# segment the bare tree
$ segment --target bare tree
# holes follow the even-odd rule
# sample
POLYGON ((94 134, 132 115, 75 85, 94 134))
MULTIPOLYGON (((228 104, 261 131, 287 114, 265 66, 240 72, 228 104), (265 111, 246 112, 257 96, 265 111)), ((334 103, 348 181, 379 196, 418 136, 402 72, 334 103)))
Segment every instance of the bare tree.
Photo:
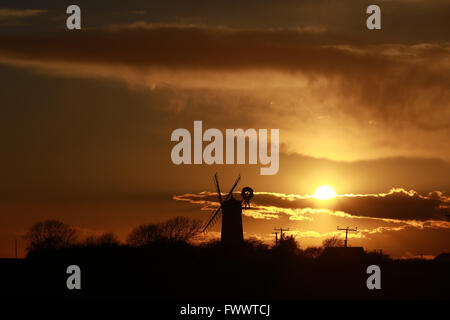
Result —
POLYGON ((254 237, 247 238, 244 242, 248 248, 251 248, 257 250, 267 250, 269 247, 270 246, 259 239, 258 239, 254 237))
POLYGON ((272 247, 272 250, 280 252, 294 254, 298 254, 300 251, 300 247, 298 243, 293 235, 289 235, 291 236, 286 236, 278 241, 278 244, 272 247))
POLYGON ((34 223, 25 236, 25 238, 28 242, 28 247, 26 248, 30 251, 42 249, 55 249, 60 248, 67 247, 75 243, 77 238, 76 231, 74 228, 60 221, 56 220, 44 220, 46 221, 34 223))
POLYGON ((120 244, 120 242, 118 238, 115 233, 109 232, 107 232, 100 235, 92 235, 85 239, 83 243, 84 245, 89 246, 116 246, 120 244))
POLYGON ((335 247, 343 247, 344 245, 344 241, 341 239, 335 236, 325 239, 322 243, 322 245, 324 248, 335 247))
POLYGON ((322 254, 323 250, 323 248, 319 247, 309 247, 304 250, 304 252, 305 256, 309 257, 313 259, 317 258, 318 257, 322 254))
POLYGON ((162 238, 161 231, 158 224, 149 224, 145 225, 141 225, 133 229, 129 235, 127 239, 127 243, 133 246, 144 246, 159 240, 162 238))
POLYGON ((200 220, 196 220, 184 217, 176 217, 165 222, 160 225, 163 237, 171 241, 188 241, 200 232, 202 226, 202 222, 200 220))
POLYGON ((133 246, 144 246, 158 241, 181 242, 187 242, 200 232, 202 224, 201 221, 182 217, 177 217, 161 223, 142 225, 132 230, 127 240, 127 243, 133 246))

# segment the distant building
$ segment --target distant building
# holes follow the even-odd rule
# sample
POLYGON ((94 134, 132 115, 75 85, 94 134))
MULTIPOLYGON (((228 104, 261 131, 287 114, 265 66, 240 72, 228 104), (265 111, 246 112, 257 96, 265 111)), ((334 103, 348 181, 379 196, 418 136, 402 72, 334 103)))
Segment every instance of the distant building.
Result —
POLYGON ((435 261, 450 262, 450 253, 442 253, 438 255, 434 258, 435 261))

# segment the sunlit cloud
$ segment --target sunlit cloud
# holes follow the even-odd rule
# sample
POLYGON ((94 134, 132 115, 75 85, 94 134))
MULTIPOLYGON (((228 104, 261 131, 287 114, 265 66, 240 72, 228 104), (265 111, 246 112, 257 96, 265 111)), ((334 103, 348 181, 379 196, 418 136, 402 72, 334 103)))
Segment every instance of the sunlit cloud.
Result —
MULTIPOLYGON (((345 211, 328 207, 321 207, 323 202, 318 202, 308 196, 258 192, 255 196, 251 210, 244 210, 243 215, 257 219, 278 219, 284 216, 293 221, 313 221, 321 216, 329 216, 351 220, 362 220, 373 223, 388 224, 384 226, 379 226, 369 229, 360 229, 357 234, 352 236, 362 237, 366 234, 380 233, 386 231, 399 231, 409 227, 420 229, 450 229, 450 222, 445 221, 445 215, 436 220, 436 212, 449 212, 446 203, 448 199, 440 193, 434 193, 428 196, 423 196, 412 190, 408 191, 401 188, 394 188, 386 193, 359 195, 339 195, 345 204, 335 203, 330 206, 347 207, 356 211, 345 211), (361 205, 366 205, 368 197, 375 210, 383 210, 382 216, 372 209, 363 214, 359 214, 361 205), (421 216, 414 218, 415 213, 405 216, 403 212, 417 206, 422 210, 428 210, 428 212, 421 212, 421 216), (419 205, 417 201, 425 202, 419 205), (435 196, 439 196, 438 201, 435 196)), ((211 210, 218 207, 219 203, 215 200, 216 194, 211 192, 203 192, 199 194, 185 194, 172 197, 177 201, 186 201, 190 203, 200 205, 201 210, 211 210)))
POLYGON ((21 19, 31 17, 42 14, 47 12, 46 10, 34 9, 16 9, 4 8, 0 8, 0 21, 4 20, 13 19, 21 19))
MULTIPOLYGON (((243 210, 244 236, 274 242, 273 228, 287 227, 304 245, 315 244, 330 236, 345 237, 345 232, 336 230, 336 226, 359 228, 348 235, 353 244, 404 252, 405 248, 423 251, 428 246, 437 252, 448 250, 449 211, 450 135, 450 40, 448 34, 448 0, 409 1, 403 6, 392 0, 382 4, 391 17, 383 22, 384 31, 368 34, 361 22, 361 10, 349 0, 302 1, 282 4, 267 0, 262 11, 260 2, 244 2, 234 5, 205 2, 200 9, 183 5, 178 1, 156 4, 164 10, 149 10, 158 2, 150 1, 145 6, 115 3, 108 10, 86 3, 83 10, 90 13, 79 32, 67 32, 64 21, 67 16, 52 2, 46 10, 0 9, 0 24, 5 27, 0 34, 0 65, 5 74, 3 139, 6 158, 3 199, 13 195, 17 202, 30 203, 41 196, 73 199, 115 199, 109 208, 87 207, 68 213, 58 206, 47 208, 39 202, 34 209, 5 206, 1 210, 11 218, 3 230, 26 226, 36 219, 51 213, 97 223, 99 231, 104 223, 124 234, 131 225, 158 220, 177 214, 206 219, 219 205, 216 193, 191 193, 209 188, 199 177, 214 169, 201 166, 172 166, 166 157, 170 133, 175 128, 190 128, 193 119, 201 118, 209 128, 279 128, 282 140, 279 175, 268 181, 252 173, 252 168, 228 166, 213 168, 224 177, 239 169, 252 188, 277 192, 255 192, 251 210, 243 210), (334 187, 337 194, 322 200, 314 196, 314 188, 325 184, 334 187), (165 205, 158 206, 161 194, 177 195, 165 205), (33 117, 28 117, 30 100, 34 106, 33 117), (402 21, 401 28, 393 27, 393 21, 402 21), (38 28, 29 26, 36 21, 38 28)), ((221 237, 218 223, 202 239, 221 237)))
POLYGON ((142 21, 124 25, 117 25, 88 29, 80 35, 59 35, 43 38, 30 37, 0 38, 0 63, 33 70, 47 76, 68 77, 83 77, 121 81, 131 89, 152 90, 159 88, 172 88, 176 90, 167 109, 176 112, 185 111, 191 103, 217 104, 226 107, 227 113, 239 112, 240 108, 228 93, 241 95, 252 101, 248 108, 258 108, 259 112, 247 115, 249 124, 272 126, 276 123, 280 128, 286 148, 297 153, 346 161, 391 156, 410 156, 437 157, 450 160, 450 153, 445 143, 450 137, 450 93, 446 89, 450 84, 449 43, 391 44, 366 44, 349 38, 338 37, 325 28, 317 27, 259 29, 239 29, 218 26, 214 27, 191 24, 150 24, 142 21), (122 46, 116 45, 119 38, 122 46))

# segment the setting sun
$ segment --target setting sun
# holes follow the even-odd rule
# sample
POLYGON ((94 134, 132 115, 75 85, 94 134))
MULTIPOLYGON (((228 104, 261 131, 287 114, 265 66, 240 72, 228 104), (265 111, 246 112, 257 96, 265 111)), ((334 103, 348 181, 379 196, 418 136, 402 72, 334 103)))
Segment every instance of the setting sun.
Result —
POLYGON ((314 194, 314 197, 321 200, 326 200, 332 198, 336 196, 336 192, 335 191, 332 187, 324 185, 325 186, 319 186, 316 190, 314 194))

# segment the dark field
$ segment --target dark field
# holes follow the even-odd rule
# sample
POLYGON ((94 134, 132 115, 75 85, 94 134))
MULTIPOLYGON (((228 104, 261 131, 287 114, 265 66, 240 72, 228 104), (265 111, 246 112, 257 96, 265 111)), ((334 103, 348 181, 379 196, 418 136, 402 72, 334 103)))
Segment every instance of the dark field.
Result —
POLYGON ((434 260, 392 260, 382 254, 355 252, 347 255, 342 247, 338 252, 326 252, 314 259, 301 251, 291 251, 281 248, 271 249, 248 243, 244 246, 237 248, 224 247, 219 244, 192 246, 184 243, 174 244, 157 243, 150 246, 138 248, 123 246, 82 246, 63 249, 31 252, 26 259, 0 259, 0 270, 2 277, 1 296, 17 298, 143 298, 170 300, 183 299, 389 299, 450 299, 450 263, 447 255, 442 255, 434 260), (66 286, 66 268, 74 264, 81 267, 82 290, 68 290, 66 286), (368 290, 366 286, 366 267, 374 263, 381 268, 381 290, 368 290))

